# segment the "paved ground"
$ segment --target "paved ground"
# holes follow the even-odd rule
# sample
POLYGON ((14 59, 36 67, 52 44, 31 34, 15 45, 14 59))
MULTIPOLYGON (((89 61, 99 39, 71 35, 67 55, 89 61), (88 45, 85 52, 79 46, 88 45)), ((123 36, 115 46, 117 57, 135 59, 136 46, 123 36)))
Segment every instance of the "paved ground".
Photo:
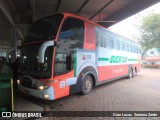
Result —
POLYGON ((43 108, 42 107, 31 102, 27 100, 22 98, 18 95, 16 95, 14 96, 15 102, 14 100, 15 111, 43 111, 43 108))
MULTIPOLYGON (((109 83, 96 87, 91 94, 83 96, 79 94, 75 94, 64 98, 59 99, 55 101, 47 101, 41 100, 34 98, 30 99, 30 97, 22 97, 42 107, 49 107, 50 110, 59 111, 160 111, 160 69, 142 69, 140 73, 134 78, 130 79, 122 79, 109 83)), ((116 119, 117 120, 121 119, 123 120, 127 119, 132 120, 138 120, 136 119, 143 120, 155 120, 160 119, 155 117, 151 118, 147 117, 143 117, 139 118, 135 117, 130 118, 126 117, 121 118, 119 117, 96 117, 92 118, 90 117, 84 118, 85 117, 76 118, 70 117, 66 118, 59 117, 53 119, 63 119, 61 120, 68 119, 68 120, 75 119, 106 119, 112 120, 116 119)), ((49 117, 47 118, 40 118, 40 120, 44 120, 42 119, 49 120, 54 118, 49 117)))

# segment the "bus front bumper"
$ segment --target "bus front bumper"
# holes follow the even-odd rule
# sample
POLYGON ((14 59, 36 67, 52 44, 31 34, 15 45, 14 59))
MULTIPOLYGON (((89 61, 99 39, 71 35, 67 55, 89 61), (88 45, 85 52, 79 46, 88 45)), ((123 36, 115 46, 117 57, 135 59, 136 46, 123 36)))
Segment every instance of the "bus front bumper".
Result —
POLYGON ((43 90, 40 90, 28 88, 21 85, 18 85, 18 90, 22 92, 23 93, 36 97, 41 99, 50 100, 54 100, 55 99, 54 96, 54 90, 53 86, 43 90))

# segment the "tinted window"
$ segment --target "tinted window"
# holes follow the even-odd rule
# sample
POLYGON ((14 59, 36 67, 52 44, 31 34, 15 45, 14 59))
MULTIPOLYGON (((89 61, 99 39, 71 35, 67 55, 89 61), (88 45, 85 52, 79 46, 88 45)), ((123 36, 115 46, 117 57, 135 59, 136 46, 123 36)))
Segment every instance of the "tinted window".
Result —
POLYGON ((54 15, 56 16, 47 17, 37 21, 38 22, 33 23, 31 28, 26 38, 26 41, 43 40, 47 40, 54 39, 57 33, 57 31, 61 22, 61 21, 63 17, 63 15, 54 15))
POLYGON ((123 41, 121 42, 122 50, 125 50, 125 43, 123 41))
POLYGON ((55 75, 58 75, 66 73, 72 70, 73 68, 73 54, 62 53, 58 53, 56 54, 55 63, 55 68, 54 66, 55 70, 55 75))
POLYGON ((106 40, 104 36, 102 36, 101 35, 100 40, 101 47, 105 47, 106 49, 106 40))
POLYGON ((137 53, 137 50, 135 45, 134 48, 134 53, 137 53))
POLYGON ((103 42, 104 46, 102 46, 106 48, 107 47, 107 43, 106 39, 107 41, 106 37, 103 37, 103 42))
POLYGON ((51 46, 47 47, 46 51, 45 52, 44 59, 44 63, 41 63, 41 65, 38 61, 38 51, 40 47, 42 44, 43 43, 39 44, 35 44, 24 46, 22 46, 20 59, 19 62, 19 74, 25 75, 23 74, 27 75, 37 78, 49 78, 51 77, 51 73, 52 69, 51 70, 52 62, 53 46, 51 46))
POLYGON ((130 47, 129 49, 129 44, 127 44, 127 49, 128 53, 129 51, 130 47))
POLYGON ((137 54, 138 52, 138 46, 136 48, 137 50, 137 54))
POLYGON ((118 40, 114 40, 115 46, 116 51, 117 50, 120 50, 120 42, 118 40))
POLYGON ((98 32, 96 30, 96 46, 99 47, 100 47, 100 36, 98 32))
POLYGON ((110 38, 109 41, 109 48, 112 48, 113 50, 114 46, 114 42, 113 38, 110 38))
POLYGON ((67 41, 69 45, 68 47, 73 48, 81 48, 81 49, 83 48, 84 34, 84 22, 78 19, 73 18, 70 18, 66 19, 60 32, 59 37, 59 41, 67 41))
POLYGON ((108 32, 102 29, 98 28, 97 28, 95 32, 96 32, 96 46, 99 47, 104 47, 104 48, 108 47, 110 36, 109 38, 108 32))

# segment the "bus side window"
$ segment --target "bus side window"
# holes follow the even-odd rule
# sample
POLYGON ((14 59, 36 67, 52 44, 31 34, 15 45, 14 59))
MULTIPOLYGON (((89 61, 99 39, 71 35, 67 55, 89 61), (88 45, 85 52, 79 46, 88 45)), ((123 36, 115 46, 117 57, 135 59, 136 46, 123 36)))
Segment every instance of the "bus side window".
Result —
POLYGON ((55 59, 55 64, 54 69, 55 67, 54 71, 55 69, 55 75, 58 75, 69 72, 70 71, 73 69, 73 63, 72 65, 73 61, 73 55, 71 54, 61 53, 57 53, 55 59))
POLYGON ((136 51, 136 46, 134 44, 134 53, 138 53, 136 51))
POLYGON ((125 50, 125 44, 122 40, 121 42, 122 46, 122 50, 125 50))
POLYGON ((100 38, 98 37, 100 37, 98 31, 97 30, 95 31, 96 37, 96 46, 99 47, 100 47, 99 45, 100 41, 99 43, 100 38))
POLYGON ((131 52, 134 53, 134 47, 135 46, 131 45, 131 52))
POLYGON ((117 49, 120 50, 120 41, 118 39, 117 44, 117 49))
POLYGON ((114 48, 114 41, 112 37, 110 40, 110 46, 113 50, 114 48))
POLYGON ((104 43, 103 42, 103 36, 101 34, 100 39, 100 45, 102 48, 104 43))
POLYGON ((130 47, 129 49, 129 44, 127 42, 127 52, 131 52, 129 51, 130 47))
POLYGON ((129 52, 132 52, 132 47, 130 43, 129 46, 129 52))
POLYGON ((134 53, 134 45, 132 45, 132 53, 134 53))
POLYGON ((125 47, 125 51, 127 51, 127 44, 128 43, 124 42, 125 47))
POLYGON ((102 35, 100 39, 100 41, 101 47, 102 47, 106 48, 106 41, 104 36, 102 35))
POLYGON ((106 42, 107 38, 104 36, 103 38, 104 48, 108 47, 107 46, 107 40, 106 42))
POLYGON ((138 53, 138 47, 136 45, 136 53, 138 53))
POLYGON ((108 37, 103 29, 97 29, 96 31, 95 29, 96 37, 96 46, 98 47, 102 47, 106 48, 108 44, 107 41, 108 37))
POLYGON ((120 50, 120 44, 119 40, 115 39, 114 41, 115 45, 115 49, 118 50, 120 50))
POLYGON ((69 45, 72 49, 77 48, 83 49, 81 48, 83 48, 84 34, 84 22, 80 20, 73 18, 68 18, 65 20, 59 35, 59 39, 57 40, 64 41, 62 40, 67 40, 70 45, 69 45))
POLYGON ((133 45, 132 48, 133 49, 132 52, 135 53, 135 45, 133 45))

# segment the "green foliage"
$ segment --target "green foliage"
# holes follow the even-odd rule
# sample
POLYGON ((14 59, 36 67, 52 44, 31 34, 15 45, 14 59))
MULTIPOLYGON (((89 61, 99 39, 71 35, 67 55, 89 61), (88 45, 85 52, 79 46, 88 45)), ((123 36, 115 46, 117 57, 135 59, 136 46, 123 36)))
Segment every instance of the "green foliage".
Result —
POLYGON ((150 15, 144 18, 142 24, 140 28, 141 30, 141 36, 140 41, 139 41, 142 46, 145 50, 152 48, 160 48, 160 14, 150 14, 150 15))

